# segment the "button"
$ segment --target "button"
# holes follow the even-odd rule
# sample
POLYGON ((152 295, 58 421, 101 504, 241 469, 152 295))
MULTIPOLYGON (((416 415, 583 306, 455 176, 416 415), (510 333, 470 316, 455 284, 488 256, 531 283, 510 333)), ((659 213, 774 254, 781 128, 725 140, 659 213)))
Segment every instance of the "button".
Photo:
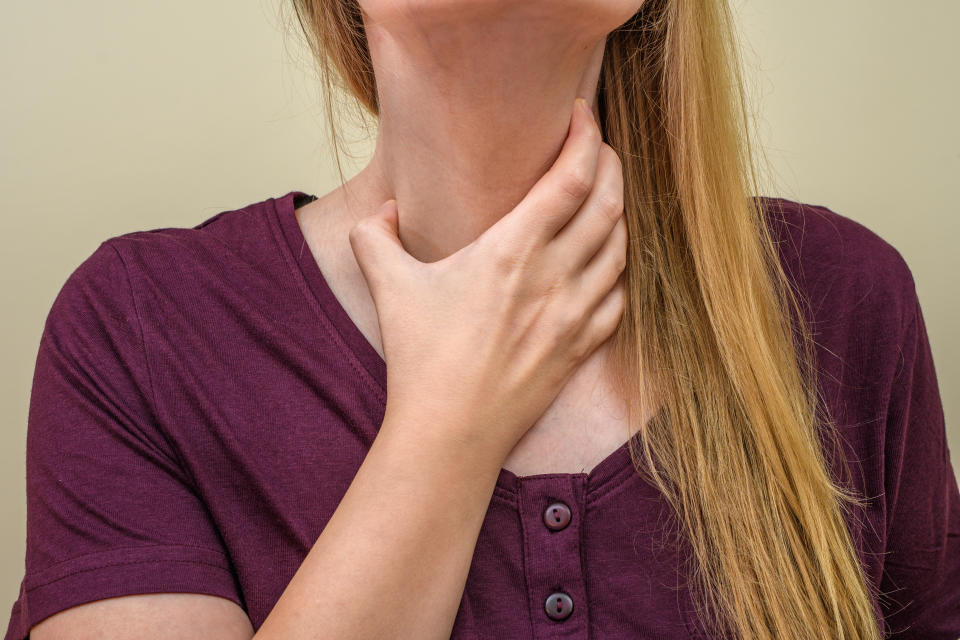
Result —
POLYGON ((547 614, 551 619, 558 620, 563 620, 569 617, 573 610, 573 602, 570 596, 563 592, 555 592, 548 597, 545 604, 545 609, 547 614))
POLYGON ((544 522, 549 529, 554 530, 562 530, 568 525, 572 517, 570 508, 564 502, 555 502, 547 507, 543 515, 544 522))

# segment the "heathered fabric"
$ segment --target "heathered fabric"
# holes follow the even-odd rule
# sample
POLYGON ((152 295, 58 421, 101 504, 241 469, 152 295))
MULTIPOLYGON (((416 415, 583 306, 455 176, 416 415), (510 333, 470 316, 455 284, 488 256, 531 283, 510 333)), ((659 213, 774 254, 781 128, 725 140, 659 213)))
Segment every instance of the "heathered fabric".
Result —
MULTIPOLYGON (((69 276, 51 307, 40 342, 30 402, 27 444, 27 547, 24 576, 5 639, 22 640, 32 625, 67 607, 107 597, 150 592, 196 592, 226 597, 240 605, 258 629, 338 505, 377 433, 386 404, 386 365, 333 296, 303 238, 293 210, 313 197, 294 192, 216 215, 194 227, 137 231, 107 239, 69 276)), ((910 271, 895 249, 867 228, 822 206, 765 198, 783 263, 811 305, 822 395, 839 426, 856 487, 871 499, 865 518, 851 523, 870 582, 887 594, 877 602, 877 615, 904 638, 957 638, 960 634, 960 497, 948 453, 942 409, 928 339, 910 271)), ((705 637, 682 573, 684 553, 668 544, 672 520, 660 495, 634 471, 626 442, 588 473, 559 473, 520 477, 501 469, 482 528, 452 635, 457 640, 546 638, 665 639, 705 637), (558 589, 572 596, 573 613, 563 621, 550 620, 543 609, 546 598, 558 589), (559 532, 545 527, 542 511, 556 500, 571 506, 572 522, 559 532)))

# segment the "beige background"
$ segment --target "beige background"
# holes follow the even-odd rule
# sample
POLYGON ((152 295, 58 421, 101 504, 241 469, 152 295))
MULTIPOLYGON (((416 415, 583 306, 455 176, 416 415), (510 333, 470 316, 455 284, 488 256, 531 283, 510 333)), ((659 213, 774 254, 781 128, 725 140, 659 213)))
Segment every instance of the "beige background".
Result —
MULTIPOLYGON (((25 532, 24 448, 28 402, 36 350, 49 305, 70 272, 106 238, 133 230, 193 225, 216 213, 298 189, 319 195, 332 189, 337 179, 304 50, 284 32, 279 0, 137 3, 114 0, 81 3, 13 1, 5 4, 0 29, 0 207, 0 233, 5 240, 0 259, 0 292, 3 315, 0 420, 0 617, 4 628, 22 576, 25 532)), ((960 469, 960 341, 955 330, 960 322, 957 293, 960 178, 960 99, 955 66, 960 54, 955 28, 960 22, 960 2, 931 0, 908 5, 890 0, 767 2, 763 0, 734 0, 746 37, 745 59, 761 135, 776 175, 772 194, 825 206, 866 224, 900 250, 914 273, 930 336, 946 412, 954 469, 960 469)), ((362 141, 355 148, 361 161, 371 147, 362 141)))

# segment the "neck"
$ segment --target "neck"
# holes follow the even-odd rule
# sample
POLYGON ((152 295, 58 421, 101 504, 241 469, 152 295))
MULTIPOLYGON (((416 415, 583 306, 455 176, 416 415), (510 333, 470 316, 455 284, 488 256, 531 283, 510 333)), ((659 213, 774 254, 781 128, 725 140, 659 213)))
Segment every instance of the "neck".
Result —
POLYGON ((347 205, 354 220, 369 214, 384 200, 397 198, 400 240, 411 255, 426 263, 441 259, 466 246, 517 205, 557 157, 566 136, 575 97, 581 96, 594 105, 606 33, 584 34, 573 25, 546 30, 519 16, 514 20, 478 13, 474 20, 450 20, 434 30, 428 19, 418 22, 416 28, 367 22, 366 32, 378 85, 380 127, 374 155, 369 165, 347 183, 347 205))

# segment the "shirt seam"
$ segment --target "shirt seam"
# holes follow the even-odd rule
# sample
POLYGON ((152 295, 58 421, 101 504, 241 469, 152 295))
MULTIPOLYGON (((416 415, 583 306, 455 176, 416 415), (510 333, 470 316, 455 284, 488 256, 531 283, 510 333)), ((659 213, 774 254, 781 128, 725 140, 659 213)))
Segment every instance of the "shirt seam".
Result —
MULTIPOLYGON (((30 586, 25 589, 27 593, 73 576, 116 566, 158 563, 183 563, 207 566, 219 569, 232 577, 233 573, 227 566, 205 561, 201 559, 183 559, 150 558, 146 559, 126 560, 103 563, 78 569, 69 572, 30 586)), ((157 544, 132 547, 118 547, 103 551, 84 554, 60 561, 42 570, 46 572, 66 563, 73 562, 86 557, 104 554, 109 554, 124 550, 135 549, 145 550, 161 548, 170 549, 197 549, 214 553, 228 561, 227 556, 221 551, 204 547, 199 547, 187 545, 161 545, 157 544)))
POLYGON ((98 571, 116 566, 171 563, 197 565, 215 568, 220 570, 232 577, 232 572, 221 565, 194 560, 168 559, 139 560, 116 562, 77 570, 52 579, 45 582, 33 585, 25 589, 25 593, 30 593, 38 589, 42 589, 62 580, 81 574, 98 571))
POLYGON ((202 551, 215 553, 223 557, 228 560, 227 556, 222 550, 210 547, 205 547, 196 545, 174 544, 145 544, 143 545, 135 545, 115 546, 107 549, 80 554, 54 563, 43 569, 45 571, 53 569, 62 564, 76 561, 91 556, 111 554, 123 550, 130 550, 134 549, 141 550, 147 549, 166 548, 172 549, 176 548, 185 549, 193 549, 202 551))
MULTIPOLYGON (((888 429, 890 419, 889 410, 890 404, 898 384, 904 376, 911 376, 911 382, 913 372, 906 369, 906 361, 904 357, 904 351, 905 341, 912 330, 918 332, 920 328, 916 326, 920 316, 920 305, 915 286, 911 287, 913 304, 907 320, 902 321, 897 346, 898 362, 884 398, 884 414, 883 419, 888 429)), ((889 501, 890 497, 887 490, 887 484, 888 478, 883 477, 883 493, 885 517, 884 528, 884 551, 888 551, 887 547, 890 531, 893 524, 893 506, 889 501)), ((911 366, 916 367, 915 361, 919 353, 919 345, 914 343, 915 351, 912 357, 911 366)), ((884 440, 881 444, 883 451, 883 457, 886 458, 886 440, 890 434, 884 433, 884 440)), ((896 495, 896 503, 900 498, 900 488, 898 485, 896 495)), ((917 332, 913 341, 917 342, 920 338, 917 332)), ((882 574, 885 570, 881 569, 881 582, 883 579, 882 574)), ((909 420, 909 416, 905 416, 905 420, 909 420)), ((888 562, 885 557, 882 562, 888 562)), ((908 413, 911 408, 907 407, 908 413)))
MULTIPOLYGON (((902 359, 903 353, 904 341, 916 324, 919 316, 919 299, 914 286, 910 297, 913 301, 911 305, 912 308, 907 320, 904 320, 901 325, 899 340, 897 345, 899 354, 902 359)), ((893 379, 894 384, 904 373, 902 366, 899 366, 895 372, 893 379)), ((891 392, 894 386, 891 385, 891 392)))
POLYGON ((150 362, 148 347, 143 326, 141 306, 136 296, 128 266, 122 254, 111 239, 103 242, 116 253, 122 267, 134 313, 136 320, 143 360, 147 374, 149 400, 153 420, 157 428, 157 433, 165 440, 168 451, 157 447, 157 451, 168 459, 184 474, 188 485, 192 484, 192 488, 196 494, 199 485, 179 451, 170 435, 162 425, 156 391, 156 377, 154 368, 150 362))
POLYGON ((521 491, 524 480, 524 477, 518 477, 518 489, 517 515, 519 519, 521 530, 521 553, 524 582, 524 589, 527 600, 529 604, 527 608, 527 619, 530 625, 531 637, 537 637, 537 625, 536 625, 533 618, 533 612, 535 604, 531 601, 533 596, 527 569, 527 551, 529 548, 528 527, 523 517, 523 492, 521 491))
POLYGON ((106 240, 105 244, 111 248, 119 260, 123 271, 137 324, 137 330, 148 379, 149 389, 149 398, 152 412, 154 419, 158 421, 158 408, 155 389, 153 368, 151 367, 147 350, 145 337, 139 304, 133 289, 132 283, 127 265, 120 251, 112 243, 106 240))
POLYGON ((329 338, 346 357, 347 361, 354 371, 374 393, 382 406, 386 401, 386 392, 349 344, 324 306, 315 294, 294 253, 286 237, 278 201, 274 199, 270 203, 273 219, 269 224, 273 238, 290 273, 291 271, 297 287, 305 296, 307 305, 313 313, 321 318, 321 325, 329 338))

